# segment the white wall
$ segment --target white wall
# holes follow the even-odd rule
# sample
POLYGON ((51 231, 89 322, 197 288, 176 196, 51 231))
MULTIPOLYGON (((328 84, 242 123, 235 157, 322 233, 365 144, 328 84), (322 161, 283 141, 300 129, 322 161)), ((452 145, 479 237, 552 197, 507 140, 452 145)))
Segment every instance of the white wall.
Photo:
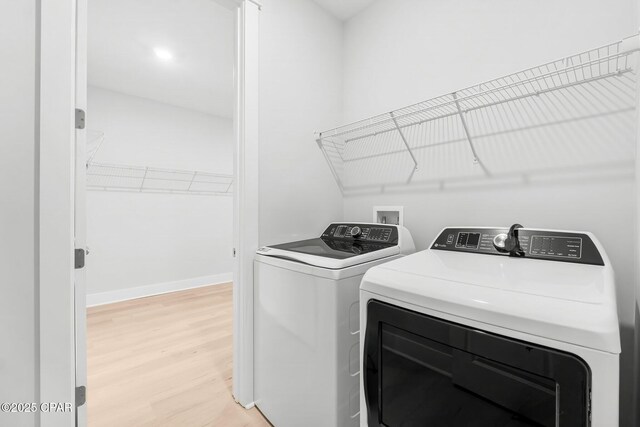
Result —
MULTIPOLYGON (((36 103, 36 42, 35 33, 36 17, 35 2, 4 2, 0 8, 0 49, 3 59, 2 78, 0 82, 0 175, 0 282, 0 386, 0 402, 35 402, 38 396, 37 386, 38 374, 36 311, 37 287, 36 268, 35 202, 36 197, 35 176, 36 141, 34 135, 36 103)), ((33 414, 12 414, 0 412, 0 425, 31 426, 36 422, 33 414)))
MULTIPOLYGON (((87 269, 89 301, 101 301, 95 294, 171 282, 180 282, 183 287, 185 280, 208 277, 212 280, 228 278, 232 270, 232 197, 212 196, 87 191, 88 246, 92 252, 87 259, 87 269)), ((105 141, 92 161, 176 169, 195 170, 231 174, 233 169, 233 129, 231 120, 89 86, 87 125, 91 135, 96 130, 104 132, 105 141)))
POLYGON ((466 0, 396 0, 377 2, 347 22, 345 27, 344 74, 344 117, 348 122, 401 107, 462 88, 624 38, 637 32, 636 0, 613 0, 605 2, 598 0, 532 1, 489 0, 480 2, 466 0))
POLYGON ((341 121, 342 73, 342 24, 310 0, 265 0, 261 13, 260 44, 260 244, 269 244, 295 240, 318 235, 330 221, 340 220, 342 216, 341 196, 315 142, 314 132, 333 126, 341 121))
POLYGON ((212 115, 95 87, 89 85, 88 98, 90 112, 87 116, 87 128, 90 133, 97 130, 105 132, 105 140, 97 155, 93 160, 97 162, 118 163, 166 168, 209 171, 229 174, 233 173, 233 128, 231 119, 212 115))
MULTIPOLYGON (((596 0, 547 1, 474 0, 397 0, 392 2, 378 1, 347 23, 345 29, 344 74, 344 119, 348 122, 407 105, 490 79, 621 39, 638 31, 635 0, 600 1, 596 0)), ((372 205, 405 205, 405 224, 410 228, 419 249, 424 249, 443 227, 450 225, 507 226, 517 221, 529 227, 587 230, 594 232, 605 246, 616 273, 623 344, 622 371, 622 425, 633 425, 631 416, 633 403, 631 373, 633 369, 634 281, 634 251, 630 244, 629 230, 635 222, 635 189, 632 168, 612 172, 605 177, 591 175, 568 181, 563 177, 550 177, 542 183, 516 184, 497 184, 487 187, 458 187, 454 189, 408 190, 396 193, 346 197, 344 201, 344 218, 351 220, 370 220, 372 205)), ((632 164, 634 156, 634 137, 627 131, 624 138, 603 140, 611 151, 620 149, 632 164)))

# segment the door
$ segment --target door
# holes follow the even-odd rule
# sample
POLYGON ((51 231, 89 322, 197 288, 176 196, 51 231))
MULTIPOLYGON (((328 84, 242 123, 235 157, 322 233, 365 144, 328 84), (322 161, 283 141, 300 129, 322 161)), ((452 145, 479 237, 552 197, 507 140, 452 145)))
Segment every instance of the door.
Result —
POLYGON ((76 426, 87 426, 86 388, 87 384, 86 333, 86 271, 83 260, 87 254, 86 235, 86 144, 87 140, 83 114, 87 109, 87 8, 87 0, 76 0, 76 91, 75 95, 76 115, 74 185, 74 242, 76 250, 76 266, 74 280, 75 330, 75 372, 76 394, 76 426))
POLYGON ((584 361, 574 355, 482 331, 373 300, 367 304, 367 323, 364 348, 364 384, 369 426, 489 426, 493 427, 548 426, 590 426, 590 370, 584 361))

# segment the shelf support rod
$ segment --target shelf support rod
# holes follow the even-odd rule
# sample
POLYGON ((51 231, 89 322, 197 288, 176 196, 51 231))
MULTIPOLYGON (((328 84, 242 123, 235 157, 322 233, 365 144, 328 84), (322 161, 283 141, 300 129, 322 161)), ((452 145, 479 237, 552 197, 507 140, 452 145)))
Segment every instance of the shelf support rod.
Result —
POLYGON ((414 171, 418 169, 418 163, 412 151, 402 130, 397 121, 393 111, 389 113, 400 136, 414 163, 414 171))
POLYGON ((142 192, 144 187, 144 184, 146 179, 147 173, 149 169, 148 167, 145 167, 144 175, 143 176, 139 190, 139 192, 142 192))
POLYGON ((480 160, 475 149, 466 121, 458 99, 457 93, 453 91, 452 96, 456 106, 458 114, 461 120, 462 125, 473 156, 473 160, 474 164, 479 164, 487 176, 491 176, 488 170, 485 166, 480 160))
POLYGON ((318 136, 316 142, 318 146, 322 152, 329 166, 333 176, 342 194, 344 194, 344 188, 332 162, 329 157, 328 153, 327 153, 323 143, 322 134, 317 134, 318 136))
POLYGON ((193 175, 190 181, 189 185, 187 189, 187 191, 190 191, 192 185, 196 177, 198 172, 196 171, 194 171, 193 175))

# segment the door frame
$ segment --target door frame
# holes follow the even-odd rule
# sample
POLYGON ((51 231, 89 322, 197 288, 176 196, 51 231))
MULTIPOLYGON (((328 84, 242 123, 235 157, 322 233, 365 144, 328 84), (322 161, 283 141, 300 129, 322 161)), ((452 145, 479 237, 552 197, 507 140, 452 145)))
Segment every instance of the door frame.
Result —
MULTIPOLYGON (((39 140, 39 153, 36 159, 36 201, 37 207, 36 242, 39 247, 36 264, 38 328, 36 342, 39 362, 37 376, 37 396, 40 402, 74 402, 76 385, 74 267, 75 181, 75 132, 76 84, 77 80, 76 69, 86 67, 86 56, 77 53, 87 35, 81 23, 87 21, 84 0, 35 0, 38 11, 36 26, 36 58, 39 75, 37 82, 39 93, 36 100, 37 116, 36 136, 39 140)), ((236 12, 236 66, 235 79, 236 105, 234 117, 235 138, 234 163, 234 245, 235 249, 233 299, 234 313, 233 394, 236 401, 246 407, 253 406, 253 256, 258 246, 258 205, 259 189, 258 185, 259 39, 259 13, 262 5, 254 0, 214 0, 236 12)), ((41 426, 66 427, 74 424, 75 412, 39 413, 41 426)))
MULTIPOLYGON (((36 266, 37 288, 36 307, 37 317, 36 345, 39 362, 39 369, 36 395, 40 402, 58 402, 75 404, 75 370, 74 239, 75 97, 76 67, 76 0, 37 0, 36 53, 39 93, 36 97, 37 119, 36 136, 39 140, 39 148, 36 160, 36 202, 37 216, 36 225, 36 240, 38 247, 36 266)), ((69 412, 39 412, 40 426, 70 426, 75 424, 75 411, 69 412)))
POLYGON ((234 112, 235 145, 234 158, 234 234, 233 309, 233 395, 236 401, 247 409, 254 405, 253 298, 254 294, 253 263, 254 256, 259 246, 259 40, 261 3, 256 0, 215 0, 234 8, 236 17, 235 82, 236 104, 234 112))
MULTIPOLYGON (((86 154, 87 132, 84 126, 78 127, 76 123, 74 153, 74 246, 76 250, 81 250, 84 258, 88 252, 87 244, 86 179, 86 154)), ((86 268, 75 268, 74 273, 75 337, 75 390, 82 386, 86 392, 87 382, 87 343, 86 338, 87 312, 86 308, 87 284, 86 268)), ((76 0, 76 7, 75 92, 75 108, 86 112, 87 108, 88 76, 87 68, 88 64, 87 0, 76 0)), ((87 426, 87 407, 86 403, 76 407, 75 420, 75 426, 87 426)), ((77 401, 79 393, 74 393, 77 401)))

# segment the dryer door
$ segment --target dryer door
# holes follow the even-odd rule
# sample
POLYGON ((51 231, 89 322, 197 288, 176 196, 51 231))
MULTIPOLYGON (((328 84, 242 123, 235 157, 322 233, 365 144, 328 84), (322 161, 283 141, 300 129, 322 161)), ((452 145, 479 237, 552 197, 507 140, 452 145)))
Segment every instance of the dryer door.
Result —
POLYGON ((367 304, 367 325, 364 349, 364 383, 369 425, 374 426, 574 426, 590 426, 589 418, 590 370, 584 361, 574 355, 478 330, 373 300, 367 304))

